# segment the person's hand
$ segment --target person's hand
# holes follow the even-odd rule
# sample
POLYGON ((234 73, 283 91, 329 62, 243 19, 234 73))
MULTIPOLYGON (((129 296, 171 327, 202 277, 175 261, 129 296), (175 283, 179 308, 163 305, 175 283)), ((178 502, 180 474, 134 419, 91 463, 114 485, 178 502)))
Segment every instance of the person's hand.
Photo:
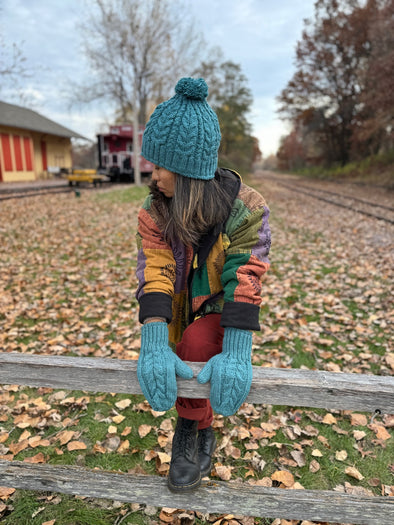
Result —
POLYGON ((251 350, 252 350, 252 333, 248 331, 234 328, 225 328, 222 348, 222 352, 211 358, 197 376, 197 382, 204 383, 210 381, 211 385, 210 395, 210 399, 212 407, 217 413, 227 416, 234 414, 245 400, 250 390, 252 379, 251 350))
POLYGON ((175 354, 168 345, 168 328, 166 322, 150 322, 142 326, 141 333, 141 348, 137 368, 137 375, 141 389, 152 408, 156 411, 165 411, 170 409, 175 403, 177 396, 177 390, 176 375, 186 379, 191 379, 193 376, 193 370, 175 354))

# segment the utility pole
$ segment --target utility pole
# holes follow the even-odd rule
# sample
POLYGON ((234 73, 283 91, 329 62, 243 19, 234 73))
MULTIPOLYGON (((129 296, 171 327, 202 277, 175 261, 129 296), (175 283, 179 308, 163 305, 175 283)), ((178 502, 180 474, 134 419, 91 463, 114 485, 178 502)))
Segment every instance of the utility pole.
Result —
POLYGON ((137 186, 141 186, 140 158, 139 128, 138 113, 139 115, 139 106, 137 86, 137 80, 135 75, 134 78, 133 101, 133 150, 134 178, 134 182, 137 186))

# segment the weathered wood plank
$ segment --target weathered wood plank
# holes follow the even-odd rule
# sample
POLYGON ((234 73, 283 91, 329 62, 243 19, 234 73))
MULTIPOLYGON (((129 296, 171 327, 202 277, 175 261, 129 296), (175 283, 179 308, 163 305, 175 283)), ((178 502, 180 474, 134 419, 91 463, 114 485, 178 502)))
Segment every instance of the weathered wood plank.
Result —
POLYGON ((328 491, 302 490, 291 490, 253 486, 245 483, 204 482, 199 489, 189 494, 181 494, 171 493, 167 487, 166 480, 157 476, 143 476, 84 469, 76 467, 43 465, 32 465, 21 462, 0 461, 0 486, 41 491, 48 491, 151 505, 159 507, 172 507, 214 513, 231 513, 257 517, 292 519, 301 519, 369 525, 378 525, 394 523, 394 498, 358 496, 328 491))
MULTIPOLYGON (((379 410, 383 413, 394 413, 394 377, 293 369, 281 369, 253 367, 253 382, 247 401, 251 403, 264 403, 269 404, 369 411, 379 410)), ((37 355, 14 353, 0 353, 0 384, 12 384, 92 391, 137 394, 141 393, 136 374, 137 361, 95 358, 37 355)), ((192 380, 178 380, 179 394, 184 397, 197 398, 209 397, 209 385, 199 385, 194 377, 192 380)), ((190 363, 196 375, 204 364, 198 363, 190 363)))

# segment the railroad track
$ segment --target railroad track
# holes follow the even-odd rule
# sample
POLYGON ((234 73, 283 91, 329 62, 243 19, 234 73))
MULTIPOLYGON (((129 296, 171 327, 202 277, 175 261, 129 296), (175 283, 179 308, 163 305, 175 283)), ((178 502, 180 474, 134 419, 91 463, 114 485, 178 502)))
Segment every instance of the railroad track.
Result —
POLYGON ((66 193, 74 190, 68 186, 54 187, 47 186, 49 187, 32 188, 14 189, 0 190, 0 201, 8 200, 13 199, 18 199, 49 194, 66 193))
POLYGON ((76 192, 80 190, 80 189, 87 190, 97 189, 97 186, 92 185, 74 186, 70 186, 68 183, 64 185, 54 186, 46 186, 6 189, 0 189, 0 201, 3 201, 13 199, 20 199, 30 197, 52 194, 76 192))
POLYGON ((270 179, 279 185, 288 189, 293 192, 301 193, 314 198, 333 205, 344 208, 363 215, 392 224, 394 224, 394 207, 393 207, 352 196, 325 189, 313 187, 301 184, 296 185, 286 181, 280 180, 280 178, 270 177, 270 179))

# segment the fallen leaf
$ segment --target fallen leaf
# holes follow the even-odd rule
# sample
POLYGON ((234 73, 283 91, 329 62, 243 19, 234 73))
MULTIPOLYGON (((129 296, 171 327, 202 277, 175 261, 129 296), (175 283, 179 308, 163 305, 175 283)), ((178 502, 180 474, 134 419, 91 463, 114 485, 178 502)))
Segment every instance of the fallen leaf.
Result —
POLYGON ((215 467, 215 471, 217 475, 221 479, 225 481, 229 481, 231 478, 231 471, 232 471, 231 467, 225 466, 218 464, 216 464, 215 467))
POLYGON ((360 441, 361 440, 366 436, 366 432, 357 430, 355 430, 354 432, 353 430, 353 435, 356 441, 360 441))
POLYGON ((125 416, 119 415, 112 417, 112 421, 117 424, 118 424, 122 423, 125 419, 125 416))
POLYGON ((294 476, 290 472, 283 470, 284 471, 277 470, 279 471, 275 471, 271 476, 271 479, 278 482, 282 483, 287 487, 291 487, 294 483, 294 476))
POLYGON ((370 486, 377 487, 381 484, 381 482, 379 478, 371 478, 367 481, 370 486))
POLYGON ((128 427, 125 427, 121 434, 122 436, 126 436, 130 434, 131 432, 131 427, 127 426, 128 427))
POLYGON ((305 458, 305 454, 301 451, 294 450, 289 453, 296 462, 299 467, 301 467, 305 466, 306 462, 305 458))
POLYGON ((247 438, 250 437, 250 433, 248 429, 243 426, 237 428, 237 435, 238 439, 242 440, 247 438))
POLYGON ((318 449, 314 449, 311 453, 312 456, 317 457, 321 457, 323 456, 322 452, 318 449))
POLYGON ((0 486, 0 499, 5 500, 6 500, 14 493, 16 489, 13 488, 3 487, 0 486))
POLYGON ((28 457, 23 460, 24 462, 29 463, 35 464, 40 463, 45 463, 45 458, 42 452, 39 453, 32 457, 28 457))
POLYGON ((353 467, 350 466, 345 469, 345 473, 350 476, 356 479, 361 481, 365 477, 354 467, 353 467))
POLYGON ((103 454, 107 452, 106 448, 99 444, 100 443, 96 443, 93 445, 93 449, 92 449, 94 453, 99 453, 103 454))
POLYGON ((150 461, 155 458, 157 457, 157 452, 153 450, 150 450, 145 454, 144 459, 146 461, 150 461))
POLYGON ((336 451, 335 456, 335 458, 339 461, 345 461, 347 459, 348 455, 345 449, 340 451, 336 451))
POLYGON ((310 472, 315 473, 319 471, 320 469, 320 465, 317 460, 312 460, 310 463, 309 468, 310 472))
POLYGON ((74 437, 75 433, 74 431, 69 431, 65 430, 56 435, 56 439, 59 440, 60 444, 63 445, 67 443, 74 437))
POLYGON ((131 400, 129 399, 123 399, 123 400, 117 402, 115 405, 119 410, 122 410, 130 406, 131 402, 131 400))
POLYGON ((143 424, 139 426, 138 431, 140 438, 143 438, 151 432, 152 426, 145 424, 143 424))
POLYGON ((170 438, 166 435, 160 434, 157 439, 158 443, 161 448, 165 448, 168 443, 169 439, 170 438))
POLYGON ((157 456, 159 457, 161 463, 169 463, 171 461, 171 457, 166 453, 162 452, 157 452, 157 456))
POLYGON ((80 441, 71 441, 73 442, 69 442, 67 446, 68 451, 83 450, 87 449, 87 447, 85 443, 80 441))
POLYGON ((385 356, 385 360, 388 366, 394 371, 394 353, 392 352, 393 353, 389 353, 385 356))
POLYGON ((175 518, 176 517, 172 515, 178 510, 176 509, 165 509, 163 508, 160 513, 159 518, 163 523, 170 523, 174 522, 175 518))
POLYGON ((258 486, 271 487, 272 487, 272 482, 271 478, 267 477, 264 477, 258 480, 251 480, 249 481, 250 483, 258 486))
POLYGON ((364 414, 352 413, 351 416, 351 425, 354 426, 366 426, 368 421, 367 422, 367 418, 364 414))
POLYGON ((26 440, 16 443, 11 443, 9 446, 9 450, 15 455, 19 453, 21 451, 25 449, 29 446, 28 440, 26 440))
POLYGON ((39 436, 35 436, 33 437, 28 439, 29 446, 32 448, 35 448, 39 446, 48 446, 50 445, 50 441, 47 439, 41 439, 41 437, 39 436))
POLYGON ((279 429, 277 425, 272 423, 268 423, 262 422, 260 426, 266 432, 273 432, 279 429))
POLYGON ((385 440, 386 440, 390 439, 391 435, 390 434, 383 425, 375 424, 371 424, 367 427, 374 431, 378 439, 385 440))
POLYGON ((324 417, 322 423, 330 425, 335 424, 337 423, 337 419, 332 415, 333 414, 327 413, 324 417))
POLYGON ((130 449, 130 444, 128 440, 124 440, 119 446, 117 450, 117 453, 121 453, 120 454, 125 452, 130 449))
POLYGON ((172 421, 170 418, 166 418, 168 419, 163 420, 160 425, 160 430, 167 432, 171 431, 173 430, 172 421))

